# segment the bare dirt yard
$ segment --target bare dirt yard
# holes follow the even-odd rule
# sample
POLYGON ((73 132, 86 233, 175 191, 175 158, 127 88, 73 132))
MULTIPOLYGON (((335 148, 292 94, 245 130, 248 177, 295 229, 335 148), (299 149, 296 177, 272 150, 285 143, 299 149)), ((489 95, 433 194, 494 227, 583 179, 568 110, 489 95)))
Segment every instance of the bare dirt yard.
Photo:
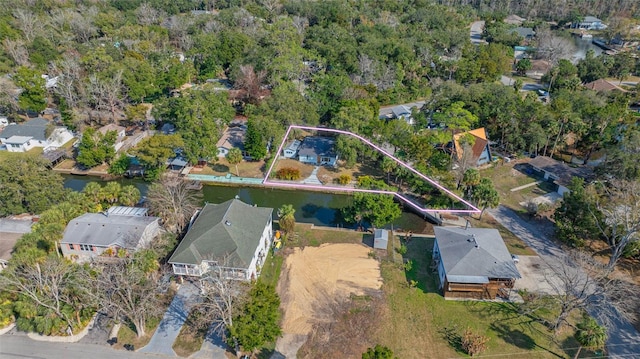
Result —
POLYGON ((283 332, 293 334, 308 334, 316 322, 334 319, 324 314, 332 312, 328 308, 341 299, 347 298, 351 295, 364 295, 378 293, 382 285, 379 262, 367 255, 372 249, 361 244, 338 243, 336 244, 324 244, 319 247, 294 248, 292 252, 285 260, 278 286, 278 292, 282 299, 283 319, 283 332))
POLYGON ((284 313, 282 323, 283 337, 278 343, 276 350, 285 355, 294 355, 305 342, 312 330, 320 325, 333 322, 336 318, 336 307, 349 298, 356 296, 376 296, 381 295, 382 280, 380 270, 380 263, 369 255, 371 248, 362 244, 344 243, 332 243, 314 247, 294 248, 286 258, 282 270, 277 290, 281 298, 281 308, 284 313))

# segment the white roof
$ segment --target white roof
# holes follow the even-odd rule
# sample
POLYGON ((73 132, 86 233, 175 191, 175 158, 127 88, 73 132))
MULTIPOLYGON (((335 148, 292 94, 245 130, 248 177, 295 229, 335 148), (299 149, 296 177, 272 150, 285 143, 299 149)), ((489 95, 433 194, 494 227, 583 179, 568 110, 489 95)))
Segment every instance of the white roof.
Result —
POLYGON ((146 208, 135 207, 119 206, 111 206, 107 211, 108 215, 112 215, 135 216, 139 216, 139 217, 147 215, 148 209, 146 208))
POLYGON ((13 144, 23 144, 27 142, 33 138, 34 137, 26 136, 17 136, 16 135, 9 137, 6 141, 6 143, 13 144))

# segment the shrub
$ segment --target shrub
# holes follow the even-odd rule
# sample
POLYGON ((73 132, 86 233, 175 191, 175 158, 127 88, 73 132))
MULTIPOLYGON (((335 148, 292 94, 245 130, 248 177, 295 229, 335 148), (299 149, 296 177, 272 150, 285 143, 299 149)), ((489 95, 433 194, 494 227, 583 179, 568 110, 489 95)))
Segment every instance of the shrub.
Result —
POLYGON ((408 272, 410 272, 412 270, 413 266, 413 262, 412 260, 408 260, 405 264, 404 262, 404 270, 408 272))
POLYGON ((407 248, 405 244, 403 244, 398 248, 396 250, 399 254, 404 255, 407 253, 407 248))
POLYGON ((343 174, 342 176, 341 174, 337 180, 337 182, 341 185, 346 185, 350 183, 351 181, 351 176, 347 174, 343 174))
POLYGON ((286 167, 281 169, 276 172, 276 177, 277 179, 286 180, 296 180, 300 179, 301 175, 300 170, 295 168, 286 167))
POLYGON ((373 348, 368 348, 366 352, 362 354, 362 359, 393 359, 393 352, 388 347, 384 346, 382 346, 378 344, 373 348))
POLYGON ((464 351, 472 357, 486 350, 487 347, 486 344, 490 338, 480 335, 476 334, 468 327, 464 332, 461 339, 461 344, 464 351))

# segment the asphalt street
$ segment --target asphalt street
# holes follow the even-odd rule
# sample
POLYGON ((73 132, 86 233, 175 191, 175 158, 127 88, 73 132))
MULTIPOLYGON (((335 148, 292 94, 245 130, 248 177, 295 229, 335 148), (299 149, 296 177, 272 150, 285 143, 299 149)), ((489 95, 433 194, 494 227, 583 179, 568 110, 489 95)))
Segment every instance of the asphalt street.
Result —
POLYGON ((59 343, 34 341, 23 335, 7 335, 0 336, 0 358, 5 359, 23 359, 27 358, 38 359, 61 359, 80 358, 103 359, 160 359, 171 358, 168 356, 155 354, 141 353, 113 349, 105 345, 74 343, 59 343))

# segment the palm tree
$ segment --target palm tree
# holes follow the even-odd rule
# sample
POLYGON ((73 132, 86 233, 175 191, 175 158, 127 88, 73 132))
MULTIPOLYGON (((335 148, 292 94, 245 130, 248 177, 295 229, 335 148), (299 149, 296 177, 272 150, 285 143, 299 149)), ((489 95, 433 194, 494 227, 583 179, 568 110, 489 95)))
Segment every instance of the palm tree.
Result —
POLYGON ((89 182, 85 187, 82 192, 84 193, 87 198, 88 199, 94 203, 100 202, 100 193, 102 189, 102 187, 99 183, 95 182, 89 182))
POLYGON ((123 186, 118 194, 118 201, 121 205, 128 206, 134 206, 140 199, 140 192, 135 186, 131 185, 123 186))
POLYGON ((293 232, 295 227, 295 220, 294 213, 295 215, 295 210, 291 204, 286 204, 278 209, 279 226, 284 232, 288 234, 293 232))
POLYGON ((605 346, 608 335, 607 334, 607 330, 604 326, 600 326, 595 319, 587 315, 585 315, 582 321, 577 324, 577 329, 575 335, 576 339, 580 345, 578 350, 573 359, 577 359, 583 347, 593 350, 601 349, 605 346))
POLYGON ((231 164, 235 165, 236 169, 236 175, 239 176, 238 168, 237 166, 242 160, 242 153, 239 149, 234 147, 230 150, 229 151, 226 157, 227 161, 231 164))
POLYGON ((102 189, 102 201, 107 203, 111 205, 118 201, 118 198, 122 188, 120 184, 117 182, 112 181, 107 183, 102 189))

